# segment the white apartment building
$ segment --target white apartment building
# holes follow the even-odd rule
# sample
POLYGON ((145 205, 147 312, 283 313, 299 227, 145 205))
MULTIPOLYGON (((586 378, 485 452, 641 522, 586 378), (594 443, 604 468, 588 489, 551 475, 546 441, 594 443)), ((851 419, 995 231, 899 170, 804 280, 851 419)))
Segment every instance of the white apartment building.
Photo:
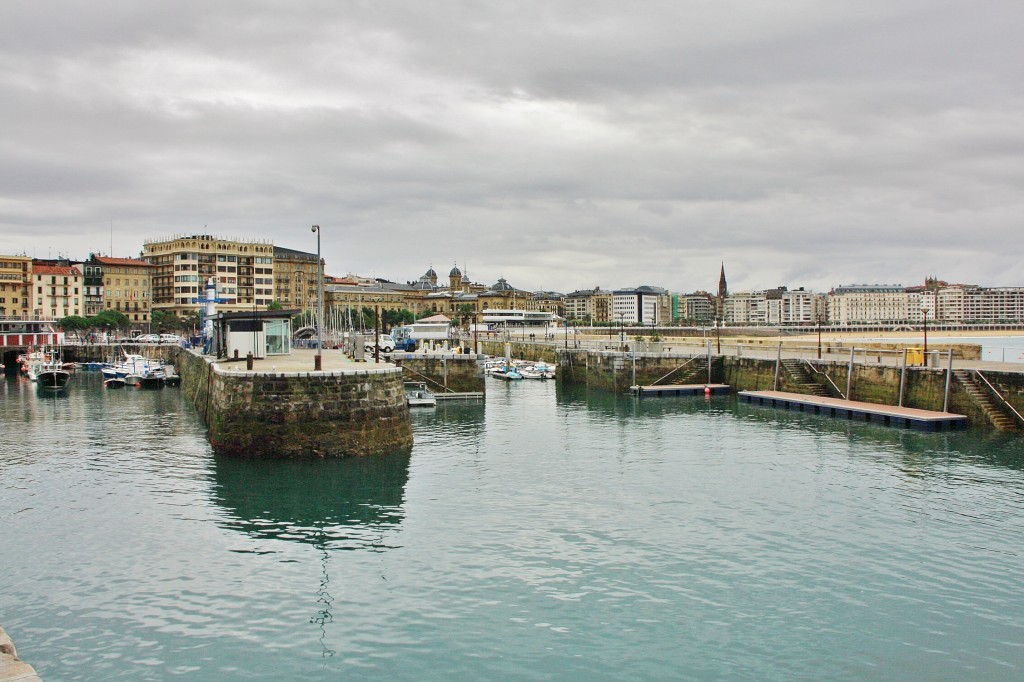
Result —
POLYGON ((661 297, 667 297, 667 291, 654 287, 643 286, 633 289, 623 289, 612 291, 612 322, 630 325, 654 326, 661 323, 661 297))
POLYGON ((953 285, 940 288, 934 295, 935 315, 928 318, 949 322, 1004 322, 1024 320, 1024 288, 1016 287, 984 288, 974 285, 953 285))
MULTIPOLYGON (((828 320, 830 324, 837 325, 883 323, 901 323, 923 319, 921 293, 911 292, 901 285, 849 285, 834 288, 828 295, 828 320)), ((934 317, 930 310, 929 319, 934 317)))
POLYGON ((56 319, 73 315, 82 316, 84 307, 83 276, 77 267, 69 266, 34 265, 32 268, 30 297, 33 304, 33 312, 36 317, 56 319))
POLYGON ((803 289, 789 290, 784 287, 772 290, 748 292, 736 292, 728 295, 724 303, 725 322, 732 324, 745 325, 807 325, 812 324, 825 315, 826 305, 824 296, 803 289))

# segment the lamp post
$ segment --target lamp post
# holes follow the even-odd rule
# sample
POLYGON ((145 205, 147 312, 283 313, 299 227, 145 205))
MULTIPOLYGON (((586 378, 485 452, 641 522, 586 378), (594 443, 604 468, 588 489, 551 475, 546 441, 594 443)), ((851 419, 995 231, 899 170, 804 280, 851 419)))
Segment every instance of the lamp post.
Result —
POLYGON ((715 318, 714 323, 715 327, 716 339, 716 349, 717 354, 721 355, 720 325, 720 322, 718 318, 715 318))
POLYGON ((928 363, 927 336, 927 308, 922 307, 923 321, 923 356, 924 364, 927 368, 928 363))
POLYGON ((620 321, 620 352, 622 352, 624 348, 624 313, 622 312, 617 313, 620 321))
POLYGON ((319 225, 313 225, 311 229, 317 236, 317 268, 318 288, 317 335, 317 353, 315 357, 315 364, 314 371, 322 371, 322 352, 323 340, 322 329, 323 307, 323 279, 321 253, 321 233, 319 225))
POLYGON ((822 355, 821 328, 821 316, 820 314, 816 316, 817 326, 818 343, 817 350, 817 358, 821 361, 822 355))
POLYGON ((375 364, 380 362, 380 304, 375 299, 374 314, 374 321, 375 341, 374 352, 375 364))

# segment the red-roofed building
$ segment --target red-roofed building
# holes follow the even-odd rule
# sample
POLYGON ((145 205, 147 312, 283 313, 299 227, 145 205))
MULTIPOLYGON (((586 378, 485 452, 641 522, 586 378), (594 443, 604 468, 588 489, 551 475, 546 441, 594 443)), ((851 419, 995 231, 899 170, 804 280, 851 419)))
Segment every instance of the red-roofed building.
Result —
POLYGON ((58 319, 66 316, 83 314, 83 277, 81 272, 76 266, 70 266, 38 264, 34 262, 32 268, 30 299, 34 315, 40 318, 58 319))

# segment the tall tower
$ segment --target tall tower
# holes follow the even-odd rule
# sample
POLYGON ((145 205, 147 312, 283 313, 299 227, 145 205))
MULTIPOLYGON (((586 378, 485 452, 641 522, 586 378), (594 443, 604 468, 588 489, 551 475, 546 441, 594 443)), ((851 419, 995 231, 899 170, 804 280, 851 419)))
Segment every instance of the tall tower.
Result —
POLYGON ((724 261, 721 266, 721 267, 717 298, 716 301, 716 318, 719 320, 724 320, 724 303, 728 294, 726 278, 724 270, 724 261))

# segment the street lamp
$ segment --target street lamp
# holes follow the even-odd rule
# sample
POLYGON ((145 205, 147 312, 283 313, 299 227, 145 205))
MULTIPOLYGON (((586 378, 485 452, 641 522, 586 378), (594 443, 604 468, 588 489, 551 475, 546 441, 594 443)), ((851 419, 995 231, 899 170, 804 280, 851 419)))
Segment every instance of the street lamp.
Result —
POLYGON ((620 320, 620 352, 622 352, 624 348, 624 317, 625 313, 619 312, 617 314, 620 320))
POLYGON ((817 352, 817 358, 821 361, 822 355, 821 328, 821 316, 820 314, 816 316, 817 326, 818 343, 817 352))
POLYGON ((323 340, 322 329, 323 307, 323 279, 321 253, 321 233, 319 225, 313 225, 310 230, 317 234, 317 260, 318 294, 317 329, 317 353, 315 357, 315 371, 322 371, 322 352, 323 340))
POLYGON ((927 308, 922 307, 923 321, 923 354, 924 364, 927 368, 928 363, 927 336, 927 308))

